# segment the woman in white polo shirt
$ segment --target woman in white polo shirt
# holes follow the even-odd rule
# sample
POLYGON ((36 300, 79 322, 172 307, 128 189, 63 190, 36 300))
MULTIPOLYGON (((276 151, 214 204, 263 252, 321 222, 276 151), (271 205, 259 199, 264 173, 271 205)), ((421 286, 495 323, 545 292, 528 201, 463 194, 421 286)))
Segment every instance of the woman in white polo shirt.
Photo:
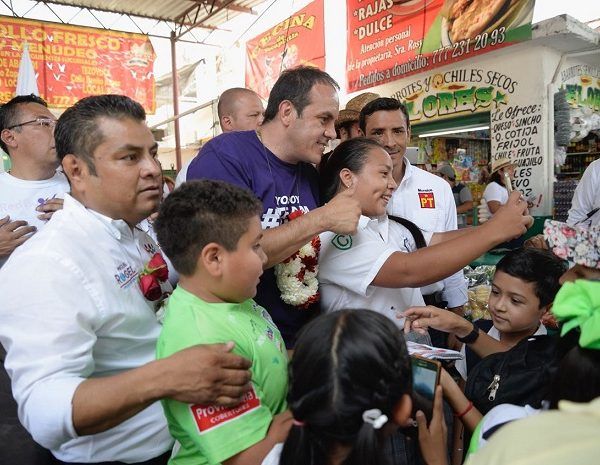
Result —
POLYGON ((404 324, 403 311, 411 305, 424 305, 419 287, 438 281, 454 273, 494 246, 523 233, 532 218, 523 216, 527 206, 515 195, 511 196, 507 204, 493 219, 478 227, 443 233, 422 233, 411 223, 401 219, 405 226, 387 216, 386 207, 396 185, 392 175, 392 162, 387 152, 375 141, 359 138, 346 141, 339 145, 320 166, 322 199, 325 203, 342 191, 350 190, 353 197, 359 201, 362 211, 356 233, 352 235, 338 235, 330 231, 320 234, 319 281, 324 311, 333 311, 349 308, 367 308, 388 316, 401 328, 404 324), (428 246, 417 250, 415 236, 420 236, 428 246), (413 235, 406 226, 412 229, 413 235))

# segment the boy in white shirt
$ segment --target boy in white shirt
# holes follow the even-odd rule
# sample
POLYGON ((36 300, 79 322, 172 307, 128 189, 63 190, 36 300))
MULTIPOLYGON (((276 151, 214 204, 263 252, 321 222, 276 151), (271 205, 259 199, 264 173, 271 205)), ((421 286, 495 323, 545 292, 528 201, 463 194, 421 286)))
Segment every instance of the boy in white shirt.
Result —
MULTIPOLYGON (((416 307, 407 310, 404 314, 406 318, 405 330, 423 331, 429 327, 455 334, 458 340, 468 346, 468 350, 463 346, 460 352, 466 357, 455 364, 457 370, 465 380, 469 369, 479 361, 479 357, 483 358, 494 353, 508 351, 526 337, 547 334, 546 328, 541 322, 542 317, 548 312, 560 287, 560 279, 566 269, 565 263, 548 251, 531 248, 521 248, 507 253, 497 265, 489 301, 489 309, 493 324, 486 334, 479 328, 480 320, 475 324, 459 316, 432 306, 416 307)), ((444 395, 454 411, 457 418, 461 420, 467 429, 472 431, 482 418, 481 414, 466 397, 459 386, 443 369, 440 381, 444 391, 444 395)))

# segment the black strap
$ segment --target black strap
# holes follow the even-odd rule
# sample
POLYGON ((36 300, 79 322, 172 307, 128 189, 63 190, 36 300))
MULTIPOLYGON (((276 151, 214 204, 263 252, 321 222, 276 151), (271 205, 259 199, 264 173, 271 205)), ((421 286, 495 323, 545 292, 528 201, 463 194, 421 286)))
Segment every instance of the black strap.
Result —
POLYGON ((420 228, 415 224, 409 220, 404 218, 391 215, 388 215, 388 218, 400 224, 410 231, 418 250, 419 249, 427 246, 424 237, 420 228))

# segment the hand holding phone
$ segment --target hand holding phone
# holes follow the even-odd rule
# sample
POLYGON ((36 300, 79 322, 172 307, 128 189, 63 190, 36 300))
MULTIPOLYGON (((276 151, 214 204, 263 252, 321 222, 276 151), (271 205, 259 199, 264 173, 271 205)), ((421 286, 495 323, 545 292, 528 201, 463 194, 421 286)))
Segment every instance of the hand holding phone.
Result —
POLYGON ((415 407, 415 411, 422 410, 425 414, 428 420, 431 420, 433 409, 433 404, 436 387, 439 383, 441 366, 440 362, 436 360, 431 360, 414 354, 411 359, 413 378, 413 399, 415 407))

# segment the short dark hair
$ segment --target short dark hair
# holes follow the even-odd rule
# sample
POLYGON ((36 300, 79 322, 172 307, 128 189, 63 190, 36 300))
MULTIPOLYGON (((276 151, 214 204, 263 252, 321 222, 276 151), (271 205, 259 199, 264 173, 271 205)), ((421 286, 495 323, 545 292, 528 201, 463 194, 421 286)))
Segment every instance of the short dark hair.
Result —
MULTIPOLYGON (((45 100, 34 94, 28 95, 20 95, 15 97, 0 107, 0 132, 15 125, 20 123, 19 118, 20 117, 19 106, 23 104, 32 103, 36 103, 47 107, 45 100)), ((8 153, 8 148, 0 138, 0 146, 4 152, 8 153)), ((21 128, 15 128, 18 132, 21 128)))
POLYGON ((370 102, 362 108, 359 117, 359 125, 364 134, 366 135, 366 118, 376 112, 381 111, 395 111, 400 110, 405 117, 407 130, 410 128, 410 120, 408 112, 404 104, 397 100, 397 99, 385 97, 380 97, 370 102))
POLYGON ((549 251, 545 250, 528 247, 524 247, 510 251, 496 264, 496 272, 501 271, 513 277, 529 283, 534 283, 535 293, 540 302, 540 308, 548 305, 552 303, 560 287, 559 279, 567 269, 566 263, 549 251))
POLYGON ((384 463, 382 448, 386 434, 363 420, 365 410, 378 409, 392 421, 394 409, 404 394, 410 394, 412 390, 412 378, 410 360, 402 332, 389 318, 374 311, 361 309, 357 310, 344 310, 319 316, 306 325, 299 335, 290 364, 290 383, 288 395, 288 403, 295 419, 304 426, 293 426, 284 444, 280 461, 281 465, 327 463, 331 449, 339 444, 349 445, 351 449, 344 463, 367 465, 384 463))
POLYGON ((495 170, 491 175, 489 179, 489 182, 495 182, 501 186, 504 187, 502 176, 500 175, 499 170, 495 170))
POLYGON ((198 256, 206 245, 213 242, 221 245, 230 251, 236 250, 240 237, 248 230, 249 219, 260 214, 262 210, 262 203, 248 190, 219 180, 201 180, 186 182, 173 191, 162 203, 154 226, 159 243, 177 271, 183 275, 189 276, 194 273, 198 256))
POLYGON ((362 169, 368 158, 368 151, 374 148, 380 148, 385 150, 379 143, 373 140, 362 137, 358 137, 341 142, 328 157, 324 157, 319 167, 319 175, 321 198, 322 202, 329 202, 336 194, 340 188, 341 180, 339 175, 342 169, 346 168, 355 173, 359 173, 362 169))
POLYGON ((144 121, 146 117, 144 109, 139 103, 124 95, 108 94, 85 97, 66 110, 59 118, 54 133, 56 150, 58 158, 61 162, 68 153, 84 160, 88 166, 92 175, 96 174, 93 154, 96 147, 101 144, 108 135, 103 134, 97 121, 102 117, 121 120, 130 119, 137 121, 144 121))
POLYGON ((311 90, 315 84, 322 84, 329 85, 339 91, 339 85, 329 74, 315 67, 305 66, 300 66, 283 71, 273 87, 270 93, 264 117, 264 123, 273 120, 278 113, 281 102, 286 100, 290 101, 296 110, 299 116, 301 116, 304 108, 311 103, 309 95, 311 90))

